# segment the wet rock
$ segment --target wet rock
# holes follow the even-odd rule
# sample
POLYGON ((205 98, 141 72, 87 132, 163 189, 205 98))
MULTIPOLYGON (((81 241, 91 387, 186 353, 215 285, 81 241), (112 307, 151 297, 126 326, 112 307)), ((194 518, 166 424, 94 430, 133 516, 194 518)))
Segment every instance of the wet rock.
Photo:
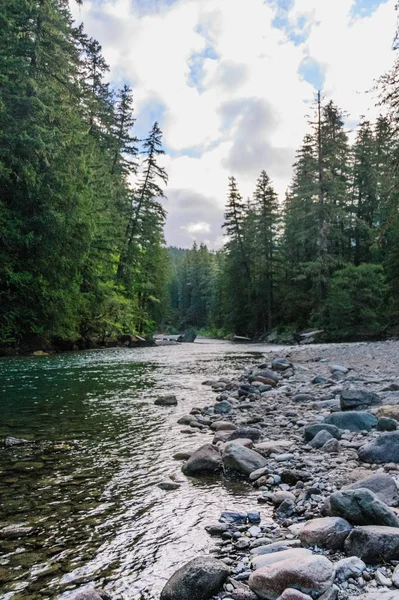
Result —
POLYGON ((366 568, 365 563, 359 558, 355 556, 351 556, 340 560, 335 564, 335 582, 341 582, 345 581, 350 578, 355 578, 359 577, 366 568))
POLYGON ((329 383, 329 380, 327 378, 320 376, 316 376, 312 379, 311 383, 315 385, 318 384, 325 384, 329 383))
POLYGON ((330 510, 331 514, 345 518, 351 523, 355 525, 385 525, 391 527, 399 527, 399 520, 395 513, 371 491, 365 488, 338 491, 330 496, 330 510))
POLYGON ((395 420, 389 417, 381 417, 378 419, 377 426, 377 430, 380 431, 395 431, 398 427, 398 422, 395 420))
POLYGON ((368 563, 372 564, 397 559, 399 555, 399 528, 373 525, 354 528, 345 541, 345 550, 348 555, 352 556, 356 556, 368 563))
POLYGON ((197 419, 192 415, 183 415, 182 417, 178 419, 177 423, 183 425, 189 425, 194 422, 197 423, 198 423, 197 419))
POLYGON ((374 405, 381 404, 382 401, 380 397, 375 393, 362 390, 342 390, 340 393, 340 405, 342 411, 355 410, 362 410, 374 405))
POLYGON ((4 527, 0 530, 0 539, 16 539, 33 535, 35 532, 35 528, 21 524, 21 525, 15 524, 17 525, 11 525, 4 527))
POLYGON ((267 462, 265 458, 259 453, 233 442, 228 442, 224 447, 222 457, 224 466, 244 475, 249 476, 251 472, 266 466, 267 462))
POLYGON ((267 467, 264 467, 251 472, 249 478, 251 481, 255 481, 259 479, 261 477, 267 474, 268 474, 269 470, 267 467))
POLYGON ((221 561, 209 556, 202 556, 194 559, 183 566, 173 574, 164 587, 161 593, 160 600, 209 600, 215 594, 219 592, 230 573, 229 567, 221 561))
POLYGON ((20 446, 29 444, 29 441, 22 438, 17 438, 9 436, 5 438, 4 439, 4 446, 7 447, 20 446))
POLYGON ((288 588, 279 596, 278 600, 312 600, 312 597, 307 594, 304 594, 298 590, 297 590, 293 588, 288 588))
POLYGON ((274 564, 283 560, 293 560, 306 556, 310 556, 313 554, 310 550, 303 548, 293 548, 291 549, 284 550, 277 552, 260 555, 252 557, 251 561, 251 565, 253 569, 257 569, 274 564))
POLYGON ((75 595, 73 596, 72 600, 111 600, 111 596, 106 592, 98 590, 94 588, 87 588, 81 591, 80 591, 75 595))
POLYGON ((378 437, 372 441, 360 447, 358 453, 359 459, 364 462, 371 463, 387 463, 391 462, 395 463, 399 463, 399 431, 383 433, 378 437))
POLYGON ((254 442, 258 441, 262 434, 260 430, 256 428, 246 427, 248 428, 240 428, 234 431, 229 437, 229 441, 235 440, 239 438, 244 438, 252 440, 254 442))
POLYGON ((181 451, 183 452, 178 452, 173 455, 173 459, 176 460, 187 460, 191 457, 192 453, 193 452, 185 451, 187 452, 181 451))
POLYGON ((221 420, 219 421, 214 421, 211 425, 211 429, 217 432, 220 431, 233 431, 237 429, 236 425, 229 421, 225 421, 221 420))
POLYGON ((218 449, 211 444, 205 444, 196 450, 190 457, 187 462, 183 465, 182 470, 185 475, 192 476, 202 476, 216 473, 222 469, 222 458, 218 449))
POLYGON ((321 431, 327 431, 333 438, 340 439, 343 432, 339 428, 334 425, 332 425, 325 423, 321 423, 319 424, 313 424, 309 425, 304 428, 304 436, 306 441, 310 441, 321 431))
POLYGON ((348 411, 346 412, 336 412, 325 418, 324 422, 328 424, 334 425, 340 429, 354 431, 369 431, 378 424, 375 416, 369 413, 353 411, 348 411))
POLYGON ((294 394, 292 398, 292 401, 296 403, 306 403, 315 401, 315 396, 311 394, 303 393, 297 393, 299 394, 294 394))
POLYGON ((352 529, 352 527, 345 519, 338 517, 328 517, 324 518, 319 518, 308 521, 299 534, 300 539, 304 545, 311 546, 317 546, 333 550, 338 550, 342 549, 346 538, 352 529))
POLYGON ((158 485, 159 488, 165 491, 170 491, 175 490, 181 487, 181 483, 175 482, 169 479, 164 479, 166 480, 161 481, 158 485))
POLYGON ((292 499, 288 498, 287 498, 283 500, 283 501, 278 507, 276 510, 276 516, 279 518, 286 518, 290 516, 294 513, 295 507, 295 505, 292 499))
POLYGON ((288 359, 282 358, 277 358, 273 360, 271 365, 273 370, 277 371, 281 371, 283 372, 293 367, 292 363, 287 360, 288 359))
POLYGON ((333 565, 326 557, 313 555, 315 556, 306 556, 292 560, 284 560, 257 570, 249 577, 249 587, 261 598, 269 600, 276 600, 284 591, 288 587, 293 587, 306 594, 313 595, 319 595, 330 587, 333 583, 334 571, 333 565))
POLYGON ((164 396, 159 397, 155 400, 154 404, 160 406, 176 406, 178 403, 177 399, 175 395, 166 395, 164 396))
POLYGON ((312 476, 308 473, 303 471, 292 469, 287 469, 281 472, 281 481, 286 484, 293 485, 300 481, 308 481, 312 476))
POLYGON ((350 596, 348 600, 399 600, 399 591, 383 589, 381 589, 377 592, 368 593, 358 596, 350 596))
POLYGON ((213 407, 215 415, 216 414, 227 414, 231 412, 232 408, 232 406, 230 402, 226 400, 222 400, 214 405, 213 407))
POLYGON ((390 475, 383 473, 377 473, 365 478, 360 479, 344 487, 344 489, 354 489, 365 488, 370 490, 383 502, 389 506, 396 505, 399 500, 399 495, 397 486, 394 479, 390 475))
POLYGON ((329 441, 333 439, 335 439, 329 432, 325 430, 320 430, 309 443, 310 446, 317 449, 321 448, 329 441))

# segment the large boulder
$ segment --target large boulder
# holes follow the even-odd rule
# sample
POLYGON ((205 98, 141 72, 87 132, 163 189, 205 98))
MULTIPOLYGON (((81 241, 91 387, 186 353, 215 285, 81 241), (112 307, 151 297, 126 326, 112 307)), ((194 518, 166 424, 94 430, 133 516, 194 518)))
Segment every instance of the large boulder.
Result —
POLYGON ((316 423, 306 426, 304 429, 304 436, 306 441, 310 441, 321 431, 326 431, 333 437, 337 439, 341 438, 342 431, 337 427, 335 425, 331 425, 326 423, 316 423))
POLYGON ((266 466, 267 460, 262 455, 255 451, 238 444, 235 441, 225 444, 222 455, 224 466, 237 472, 247 476, 254 471, 266 466))
POLYGON ((276 600, 283 593, 286 588, 293 588, 297 589, 303 593, 311 595, 320 595, 332 585, 334 577, 334 566, 328 559, 322 556, 313 555, 311 556, 302 556, 295 559, 283 560, 268 566, 263 567, 253 572, 249 579, 249 586, 260 598, 270 600, 276 600))
POLYGON ((312 552, 308 549, 302 548, 294 548, 255 556, 251 557, 251 566, 253 569, 257 569, 274 564, 283 560, 294 560, 306 556, 311 556, 312 552))
POLYGON ((378 498, 380 500, 389 506, 393 506, 397 505, 399 498, 398 488, 394 479, 390 475, 383 473, 377 473, 354 482, 344 487, 345 490, 365 488, 373 492, 378 498))
POLYGON ((355 410, 361 410, 377 404, 381 404, 382 401, 380 397, 375 393, 362 390, 342 390, 340 393, 340 405, 342 411, 355 410))
POLYGON ((394 512, 371 491, 365 488, 343 490, 333 493, 330 497, 331 514, 337 516, 345 518, 351 523, 355 525, 385 525, 391 527, 399 527, 399 519, 394 512))
POLYGON ((237 429, 236 425, 229 421, 217 420, 219 421, 214 421, 211 425, 211 429, 217 432, 220 431, 233 431, 237 429))
POLYGON ((324 419, 324 422, 328 424, 334 425, 340 429, 354 431, 360 431, 364 430, 369 431, 378 424, 375 416, 369 413, 353 411, 345 411, 343 412, 337 412, 330 415, 324 419))
POLYGON ((307 546, 318 546, 333 550, 338 550, 342 549, 346 538, 352 529, 352 527, 345 519, 338 517, 326 517, 309 520, 301 530, 299 536, 302 543, 307 546))
POLYGON ((399 528, 374 525, 355 527, 345 541, 345 551, 350 556, 357 556, 367 563, 373 564, 397 559, 399 555, 399 528))
POLYGON ((230 573, 229 567, 221 561, 209 556, 200 556, 190 561, 173 574, 164 587, 161 593, 160 600, 209 600, 214 595, 219 592, 230 573))
POLYGON ((218 448, 211 444, 205 444, 199 448, 194 452, 183 466, 182 470, 185 475, 192 476, 202 476, 216 473, 222 469, 222 458, 218 449, 218 448))
POLYGON ((371 463, 387 463, 391 462, 395 463, 399 463, 399 431, 383 433, 372 441, 360 447, 358 451, 359 459, 364 462, 371 463))

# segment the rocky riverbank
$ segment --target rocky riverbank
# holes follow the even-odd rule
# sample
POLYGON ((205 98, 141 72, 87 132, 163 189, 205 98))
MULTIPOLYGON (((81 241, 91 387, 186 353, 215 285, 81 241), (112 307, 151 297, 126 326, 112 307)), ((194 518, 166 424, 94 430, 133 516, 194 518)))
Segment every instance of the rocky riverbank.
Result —
MULTIPOLYGON (((218 522, 208 524, 207 532, 216 541, 211 553, 184 564, 169 580, 162 591, 161 600, 208 600, 212 598, 239 600, 301 600, 320 599, 399 600, 399 374, 398 369, 399 345, 396 341, 368 344, 317 346, 292 350, 286 355, 268 355, 232 380, 221 378, 203 383, 210 387, 210 404, 206 407, 198 407, 178 420, 184 431, 201 430, 205 441, 195 452, 178 452, 175 460, 183 460, 182 471, 187 478, 219 477, 246 478, 259 491, 258 506, 248 506, 248 512, 232 512, 227 505, 218 522)), ((179 488, 179 482, 171 479, 159 483, 165 490, 179 488)), ((173 407, 172 397, 167 397, 157 403, 173 407)))

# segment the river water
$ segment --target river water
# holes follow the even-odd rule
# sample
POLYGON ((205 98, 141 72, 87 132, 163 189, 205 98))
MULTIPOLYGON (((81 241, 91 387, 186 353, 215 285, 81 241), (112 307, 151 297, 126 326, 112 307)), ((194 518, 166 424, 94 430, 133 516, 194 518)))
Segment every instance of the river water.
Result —
POLYGON ((37 600, 70 597, 79 587, 92 583, 110 592, 115 600, 156 600, 167 578, 182 564, 215 544, 204 531, 205 524, 216 520, 224 509, 247 509, 256 507, 256 495, 251 486, 218 478, 204 481, 188 480, 180 472, 181 464, 172 458, 177 451, 195 448, 211 439, 209 435, 196 431, 193 435, 183 434, 176 420, 195 407, 214 403, 214 394, 202 381, 238 374, 244 366, 257 362, 268 352, 279 348, 262 345, 243 345, 211 340, 199 340, 193 344, 137 349, 108 349, 41 357, 0 359, 0 436, 23 437, 34 442, 29 446, 0 449, 0 528, 11 524, 34 526, 34 534, 24 538, 0 540, 0 600, 37 600), (173 473, 183 482, 180 489, 166 493, 156 486, 160 479, 173 473), (165 393, 175 393, 180 401, 178 407, 166 408, 154 406, 154 398, 165 393))

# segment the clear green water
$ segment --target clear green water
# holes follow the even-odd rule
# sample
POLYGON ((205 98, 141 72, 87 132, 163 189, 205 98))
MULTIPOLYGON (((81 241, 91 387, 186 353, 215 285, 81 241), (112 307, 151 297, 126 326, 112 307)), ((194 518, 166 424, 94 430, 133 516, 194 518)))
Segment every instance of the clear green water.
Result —
POLYGON ((35 526, 33 536, 0 541, 0 600, 37 600, 69 597, 80 587, 91 583, 105 589, 119 600, 157 599, 165 581, 179 565, 211 547, 212 543, 203 527, 227 508, 249 508, 256 505, 254 493, 246 484, 234 484, 221 480, 197 482, 185 479, 172 455, 179 450, 192 449, 210 440, 209 433, 183 434, 176 420, 193 407, 214 403, 214 394, 201 383, 204 379, 237 373, 244 365, 258 360, 268 348, 264 346, 238 346, 230 343, 201 340, 194 344, 141 349, 117 349, 50 356, 0 360, 0 436, 25 437, 33 442, 30 446, 0 449, 0 527, 15 524, 35 526), (167 474, 176 474, 183 482, 179 491, 163 492, 156 485, 167 474), (179 407, 165 408, 153 406, 154 397, 171 391, 179 397, 179 407))

